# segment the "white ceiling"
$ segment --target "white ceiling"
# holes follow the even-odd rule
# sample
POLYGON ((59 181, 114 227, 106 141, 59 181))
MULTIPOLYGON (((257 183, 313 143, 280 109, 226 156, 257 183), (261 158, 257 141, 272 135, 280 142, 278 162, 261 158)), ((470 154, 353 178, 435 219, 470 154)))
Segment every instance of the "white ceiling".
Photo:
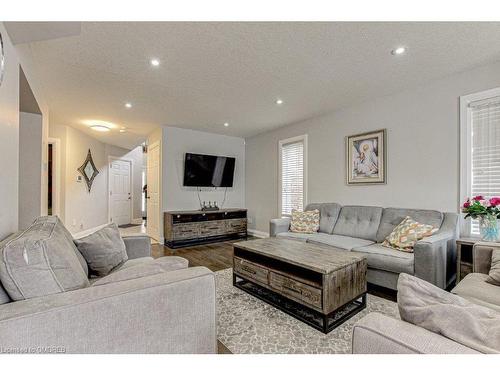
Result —
POLYGON ((31 43, 32 54, 51 110, 51 122, 69 125, 84 129, 83 120, 105 120, 130 129, 127 133, 92 134, 107 142, 124 147, 132 147, 156 127, 163 125, 183 127, 230 135, 246 137, 290 123, 295 122, 378 96, 389 94, 500 59, 500 23, 283 23, 279 22, 265 23, 172 23, 105 22, 101 23, 81 23, 81 35, 31 43), (408 53, 403 56, 392 56, 390 50, 399 45, 408 46, 408 53), (148 62, 154 57, 160 59, 162 65, 153 69, 148 62), (274 103, 277 97, 285 101, 280 107, 274 103), (126 109, 123 104, 129 100, 134 108, 126 109), (228 129, 223 126, 224 122, 230 122, 228 129))

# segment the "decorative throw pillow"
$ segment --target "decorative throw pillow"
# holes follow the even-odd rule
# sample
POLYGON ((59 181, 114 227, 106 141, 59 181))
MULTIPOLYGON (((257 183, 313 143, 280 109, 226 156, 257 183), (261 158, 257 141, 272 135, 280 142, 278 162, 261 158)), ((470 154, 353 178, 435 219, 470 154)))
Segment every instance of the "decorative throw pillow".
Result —
POLYGON ((396 226, 390 234, 386 238, 382 245, 388 247, 398 250, 408 252, 413 252, 413 248, 416 242, 435 233, 435 232, 439 230, 431 225, 424 224, 414 221, 411 217, 407 216, 400 224, 396 226))
POLYGON ((411 275, 402 273, 399 277, 397 288, 398 292, 397 297, 400 315, 402 320, 421 327, 446 337, 454 341, 483 353, 500 353, 500 315, 497 311, 478 305, 452 293, 447 292, 428 282, 411 275))
POLYGON ((89 282, 76 254, 77 249, 71 239, 67 237, 66 230, 57 217, 53 216, 39 218, 26 230, 17 234, 0 245, 0 281, 11 299, 15 301, 44 296, 82 288, 89 286, 89 282))
POLYGON ((490 284, 500 285, 500 249, 496 249, 492 251, 491 263, 491 267, 489 273, 489 277, 487 280, 490 284))
POLYGON ((117 266, 128 260, 125 244, 120 234, 117 225, 113 223, 85 237, 73 240, 78 249, 82 254, 86 261, 90 270, 91 275, 102 277, 108 275, 111 270, 117 266))
POLYGON ((316 233, 319 229, 320 213, 318 209, 310 211, 298 211, 294 209, 292 211, 292 217, 290 227, 290 232, 303 233, 316 233))

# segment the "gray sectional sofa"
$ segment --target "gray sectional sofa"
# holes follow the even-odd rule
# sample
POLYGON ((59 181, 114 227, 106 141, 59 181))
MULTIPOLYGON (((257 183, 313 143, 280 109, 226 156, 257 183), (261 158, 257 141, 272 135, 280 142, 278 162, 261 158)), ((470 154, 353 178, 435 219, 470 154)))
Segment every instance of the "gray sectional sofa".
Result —
POLYGON ((29 285, 32 290, 46 288, 49 283, 62 290, 52 290, 51 294, 30 298, 24 298, 30 290, 21 288, 21 300, 12 301, 6 284, 0 283, 0 353, 217 353, 216 332, 215 275, 205 267, 188 267, 188 260, 178 257, 151 258, 150 238, 146 236, 123 237, 128 259, 104 278, 86 280, 84 275, 84 287, 73 287, 66 291, 57 280, 73 278, 72 272, 50 279, 50 272, 60 272, 66 260, 72 258, 72 263, 79 273, 86 275, 86 265, 78 262, 72 237, 59 221, 47 217, 38 219, 28 230, 10 236, 0 243, 0 270, 21 277, 24 286, 29 285), (48 269, 45 260, 54 254, 54 250, 60 254, 65 252, 66 258, 63 263, 55 258, 49 259, 54 268, 48 269), (161 273, 143 273, 149 263, 161 267, 161 273), (34 281, 27 280, 27 273, 21 268, 28 263, 36 266, 29 271, 34 281), (21 251, 4 251, 8 246, 20 246, 21 251))
POLYGON ((282 237, 307 242, 324 244, 350 251, 358 252, 366 256, 368 263, 368 270, 367 279, 369 283, 393 289, 397 289, 397 281, 400 273, 407 273, 416 276, 444 289, 455 279, 456 242, 458 227, 458 213, 443 213, 438 211, 400 208, 387 208, 368 206, 342 206, 336 203, 308 204, 305 210, 319 209, 320 213, 320 227, 318 233, 310 234, 293 233, 289 231, 290 218, 272 219, 270 223, 270 236, 282 237), (419 222, 432 225, 441 228, 435 234, 418 242, 411 253, 394 250, 380 245, 392 231, 407 215, 419 222))

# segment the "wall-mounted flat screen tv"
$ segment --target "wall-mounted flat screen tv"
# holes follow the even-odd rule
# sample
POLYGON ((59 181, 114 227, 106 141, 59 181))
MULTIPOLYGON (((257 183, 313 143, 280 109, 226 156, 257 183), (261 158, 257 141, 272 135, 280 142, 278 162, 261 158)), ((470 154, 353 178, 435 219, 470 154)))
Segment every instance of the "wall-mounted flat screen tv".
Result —
POLYGON ((231 157, 206 155, 190 153, 186 153, 185 157, 184 172, 184 178, 183 185, 193 187, 232 187, 233 185, 234 170, 235 166, 235 158, 231 157))

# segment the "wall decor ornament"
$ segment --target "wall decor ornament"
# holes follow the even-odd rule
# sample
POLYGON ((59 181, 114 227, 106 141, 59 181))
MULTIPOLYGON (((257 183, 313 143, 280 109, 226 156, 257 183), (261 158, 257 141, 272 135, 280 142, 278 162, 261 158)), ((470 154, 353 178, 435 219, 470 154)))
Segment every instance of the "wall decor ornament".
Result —
POLYGON ((1 32, 0 34, 0 87, 2 84, 4 75, 5 67, 5 54, 3 40, 1 32))
POLYGON ((354 135, 346 137, 346 181, 348 185, 367 184, 386 184, 386 129, 382 129, 366 133, 354 135))
POLYGON ((89 148, 88 153, 86 159, 82 165, 78 168, 78 170, 82 175, 84 178, 87 185, 88 191, 90 193, 93 182, 95 178, 99 173, 94 163, 90 149, 89 148))

